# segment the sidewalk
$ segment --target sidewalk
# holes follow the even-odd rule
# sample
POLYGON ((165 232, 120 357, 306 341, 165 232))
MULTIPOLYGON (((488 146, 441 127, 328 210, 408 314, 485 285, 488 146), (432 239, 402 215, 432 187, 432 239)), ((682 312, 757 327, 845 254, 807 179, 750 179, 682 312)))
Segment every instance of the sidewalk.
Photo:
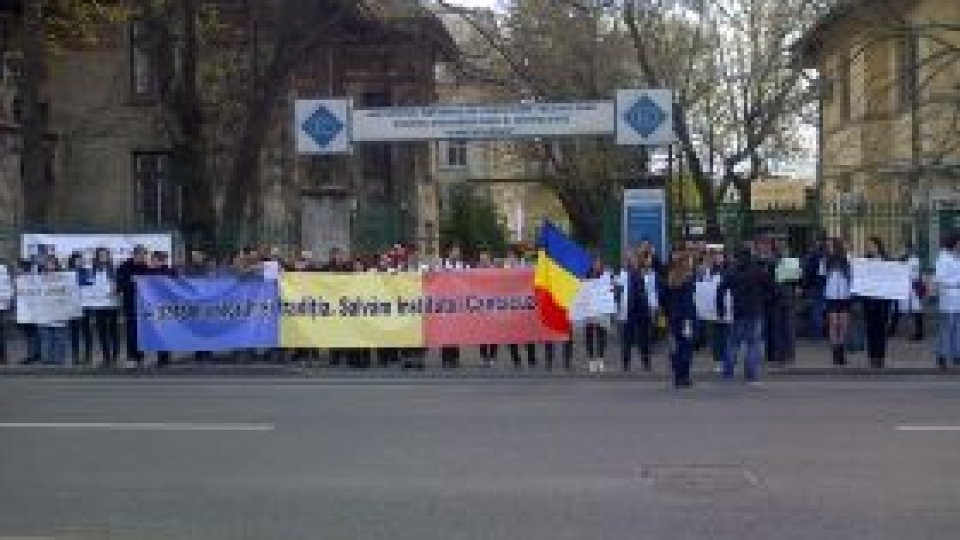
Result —
MULTIPOLYGON (((491 366, 484 366, 477 347, 462 347, 460 368, 441 369, 438 351, 430 351, 426 356, 424 369, 404 369, 399 365, 378 366, 374 355, 373 366, 364 370, 330 365, 326 351, 320 351, 317 357, 309 361, 295 361, 290 358, 290 351, 280 351, 270 355, 257 356, 245 351, 237 353, 219 353, 204 361, 197 361, 192 354, 175 355, 171 364, 159 369, 155 366, 156 355, 149 355, 146 367, 138 370, 125 367, 108 370, 99 367, 99 359, 95 354, 93 366, 48 366, 19 364, 25 355, 22 339, 8 343, 8 364, 0 364, 0 376, 28 375, 117 376, 181 375, 190 376, 223 376, 362 377, 503 378, 577 377, 611 379, 663 379, 668 376, 669 366, 666 344, 662 342, 654 348, 652 372, 643 372, 636 352, 631 372, 624 373, 621 368, 619 343, 610 342, 606 355, 606 371, 596 374, 588 372, 586 352, 582 343, 575 344, 572 370, 563 369, 562 347, 556 346, 552 371, 545 368, 543 346, 537 346, 537 364, 533 368, 528 365, 525 347, 521 347, 522 366, 519 370, 513 366, 507 346, 501 346, 496 362, 491 366)), ((884 369, 870 368, 865 352, 849 354, 846 367, 833 366, 829 349, 824 341, 798 339, 796 359, 788 364, 765 364, 765 377, 924 375, 960 376, 960 368, 952 366, 946 373, 938 371, 932 351, 932 338, 920 343, 894 337, 888 344, 888 355, 884 369)), ((698 379, 716 378, 708 348, 696 354, 693 370, 698 379)), ((742 377, 742 360, 738 365, 738 377, 742 377)))

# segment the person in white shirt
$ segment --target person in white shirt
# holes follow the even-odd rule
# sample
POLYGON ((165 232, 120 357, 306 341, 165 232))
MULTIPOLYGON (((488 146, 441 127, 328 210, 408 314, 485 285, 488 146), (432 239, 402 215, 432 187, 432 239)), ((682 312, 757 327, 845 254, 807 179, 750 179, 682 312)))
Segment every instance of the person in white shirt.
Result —
POLYGON ((913 333, 909 340, 914 341, 924 341, 924 324, 923 301, 926 295, 926 287, 922 276, 920 259, 913 248, 912 244, 908 243, 901 258, 910 267, 911 279, 911 291, 908 299, 900 301, 895 305, 895 311, 892 318, 889 335, 893 336, 897 334, 898 323, 901 315, 907 315, 913 320, 913 333))
POLYGON ((936 260, 934 279, 935 290, 938 297, 938 305, 939 317, 938 321, 937 362, 941 370, 947 369, 948 362, 952 362, 954 366, 960 367, 960 233, 953 233, 948 239, 936 260))
POLYGON ((850 263, 843 243, 835 238, 828 241, 826 255, 822 263, 825 280, 824 296, 826 303, 829 342, 833 352, 833 364, 843 366, 846 362, 846 341, 850 318, 851 302, 851 272, 850 263))

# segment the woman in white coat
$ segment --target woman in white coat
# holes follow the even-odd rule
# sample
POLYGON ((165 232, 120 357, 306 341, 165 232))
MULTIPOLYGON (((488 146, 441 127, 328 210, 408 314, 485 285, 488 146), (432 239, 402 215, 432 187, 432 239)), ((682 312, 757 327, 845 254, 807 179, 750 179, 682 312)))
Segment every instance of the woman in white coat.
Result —
POLYGON ((948 239, 946 244, 941 251, 936 262, 934 279, 935 289, 938 299, 938 314, 937 362, 940 369, 945 370, 949 361, 955 366, 960 367, 960 234, 954 233, 948 239))

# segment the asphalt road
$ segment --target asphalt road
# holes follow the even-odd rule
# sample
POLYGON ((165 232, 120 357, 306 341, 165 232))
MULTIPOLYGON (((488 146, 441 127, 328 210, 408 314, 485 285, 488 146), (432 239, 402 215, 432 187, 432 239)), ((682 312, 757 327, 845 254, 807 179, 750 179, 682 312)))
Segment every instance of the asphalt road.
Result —
POLYGON ((0 379, 0 538, 131 539, 623 539, 960 539, 960 380, 773 381, 759 388, 707 382, 681 394, 653 382, 536 380, 490 381, 341 381, 148 379, 142 380, 0 379))

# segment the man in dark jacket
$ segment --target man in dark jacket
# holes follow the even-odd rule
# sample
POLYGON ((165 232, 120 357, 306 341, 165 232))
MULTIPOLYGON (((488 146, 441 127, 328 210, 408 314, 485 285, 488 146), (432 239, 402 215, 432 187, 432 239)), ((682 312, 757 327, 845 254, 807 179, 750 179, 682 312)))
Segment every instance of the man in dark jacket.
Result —
POLYGON ((756 261, 749 250, 741 249, 738 253, 732 270, 721 283, 717 291, 717 313, 726 313, 726 292, 730 291, 733 305, 733 326, 731 330, 731 349, 724 370, 724 378, 734 377, 734 368, 741 344, 745 349, 745 379, 749 382, 758 382, 760 362, 763 354, 763 329, 764 307, 773 294, 774 286, 773 280, 762 264, 756 261))
POLYGON ((654 278, 651 282, 644 278, 644 274, 632 263, 626 272, 626 320, 623 327, 621 348, 623 368, 625 372, 630 371, 632 351, 632 346, 639 346, 642 364, 644 371, 651 371, 651 343, 654 324, 654 315, 657 307, 663 303, 663 294, 659 287, 660 279, 654 278), (650 282, 654 283, 655 290, 647 290, 650 282), (658 304, 652 304, 651 299, 655 300, 658 304))
POLYGON ((143 355, 139 348, 137 332, 136 290, 135 277, 147 275, 151 272, 146 247, 139 245, 134 248, 132 257, 121 264, 117 270, 117 285, 122 300, 126 339, 126 348, 127 360, 136 362, 139 366, 143 361, 143 355))
POLYGON ((808 307, 806 330, 808 337, 818 339, 824 337, 825 319, 825 302, 824 298, 825 276, 821 268, 825 257, 826 241, 822 236, 817 242, 814 248, 803 258, 801 283, 802 293, 808 307))

